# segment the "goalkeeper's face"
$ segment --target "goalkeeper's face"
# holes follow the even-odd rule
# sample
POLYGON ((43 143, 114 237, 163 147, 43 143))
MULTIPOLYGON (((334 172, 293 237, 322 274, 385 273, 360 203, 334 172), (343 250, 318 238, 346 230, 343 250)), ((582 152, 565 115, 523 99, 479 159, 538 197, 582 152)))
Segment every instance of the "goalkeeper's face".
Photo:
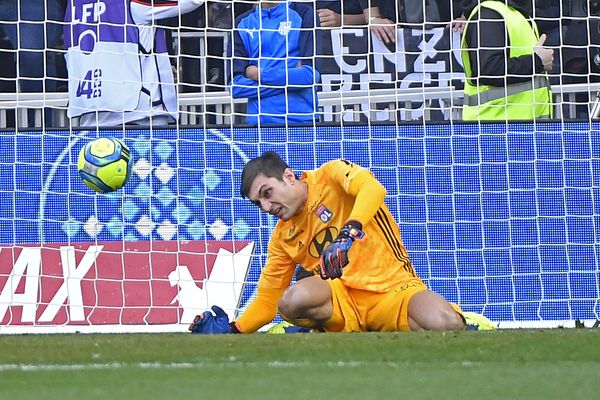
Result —
POLYGON ((291 169, 287 169, 283 175, 282 180, 272 177, 268 177, 262 174, 257 175, 252 184, 249 191, 248 198, 262 210, 284 221, 288 220, 301 212, 306 201, 307 193, 307 188, 305 183, 296 179, 295 175, 291 169))

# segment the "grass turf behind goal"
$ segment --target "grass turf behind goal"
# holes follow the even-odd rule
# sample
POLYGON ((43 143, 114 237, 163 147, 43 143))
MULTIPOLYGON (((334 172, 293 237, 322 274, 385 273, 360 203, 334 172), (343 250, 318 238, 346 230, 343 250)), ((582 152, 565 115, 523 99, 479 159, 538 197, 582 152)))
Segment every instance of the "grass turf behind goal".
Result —
POLYGON ((494 399, 536 399, 593 398, 597 390, 595 383, 600 365, 600 330, 580 329, 556 330, 517 330, 443 333, 433 332, 343 334, 249 335, 123 334, 92 334, 0 336, 0 399, 140 399, 212 398, 309 399, 378 399, 391 398, 437 399, 479 398, 494 399))

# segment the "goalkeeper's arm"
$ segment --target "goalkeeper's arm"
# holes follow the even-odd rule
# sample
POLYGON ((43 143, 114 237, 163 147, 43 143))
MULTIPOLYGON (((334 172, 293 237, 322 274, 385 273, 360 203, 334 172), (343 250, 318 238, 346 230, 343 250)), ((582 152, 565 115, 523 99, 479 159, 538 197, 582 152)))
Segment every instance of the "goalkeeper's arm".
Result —
POLYGON ((259 284, 257 297, 255 299, 248 307, 242 315, 234 321, 234 322, 239 333, 251 333, 256 331, 273 320, 277 313, 277 304, 283 293, 283 290, 268 288, 261 288, 259 284))
POLYGON ((238 320, 230 321, 228 315, 223 309, 216 305, 211 306, 211 311, 206 311, 196 316, 194 320, 190 325, 188 329, 193 333, 198 334, 211 334, 252 333, 273 320, 277 311, 277 303, 283 291, 270 289, 259 289, 258 296, 238 320))
POLYGON ((364 235, 362 229, 374 216, 377 211, 383 204, 387 192, 381 183, 366 169, 350 162, 343 160, 329 162, 325 167, 334 182, 338 184, 349 194, 355 197, 354 205, 349 217, 341 229, 337 238, 324 250, 320 260, 320 274, 322 279, 336 279, 342 276, 344 267, 349 263, 348 253, 354 241, 363 239, 364 235))
POLYGON ((333 181, 337 182, 346 192, 356 198, 353 208, 348 218, 348 221, 358 221, 363 228, 372 219, 379 208, 383 205, 387 192, 385 188, 373 175, 370 171, 360 166, 345 160, 338 160, 327 163, 326 168, 333 181))

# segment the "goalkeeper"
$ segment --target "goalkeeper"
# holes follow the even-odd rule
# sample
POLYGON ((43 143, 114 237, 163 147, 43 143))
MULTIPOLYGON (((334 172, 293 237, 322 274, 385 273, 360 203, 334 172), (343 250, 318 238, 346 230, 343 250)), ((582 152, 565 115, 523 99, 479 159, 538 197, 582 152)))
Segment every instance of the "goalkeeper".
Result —
POLYGON ((220 307, 213 307, 215 314, 207 311, 196 317, 189 329, 195 333, 252 333, 272 321, 278 311, 284 320, 299 326, 334 332, 436 330, 465 330, 469 324, 475 329, 493 329, 492 325, 485 317, 470 313, 464 313, 456 306, 449 303, 441 296, 429 290, 415 272, 402 241, 398 226, 384 202, 386 190, 368 170, 345 160, 329 161, 316 170, 305 172, 299 178, 275 152, 268 152, 247 163, 242 174, 241 193, 261 209, 279 219, 269 244, 267 261, 259 279, 257 296, 240 317, 231 322, 220 307), (290 286, 297 263, 314 274, 290 286))

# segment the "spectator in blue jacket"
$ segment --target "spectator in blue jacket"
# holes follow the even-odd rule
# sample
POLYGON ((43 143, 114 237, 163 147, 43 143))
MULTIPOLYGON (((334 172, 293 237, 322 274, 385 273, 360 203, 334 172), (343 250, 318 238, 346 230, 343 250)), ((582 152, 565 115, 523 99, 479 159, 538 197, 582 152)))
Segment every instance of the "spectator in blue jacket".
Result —
POLYGON ((255 125, 274 124, 291 124, 314 123, 318 118, 316 112, 318 104, 316 86, 321 77, 315 68, 315 52, 314 7, 313 3, 275 2, 260 2, 257 6, 236 18, 236 24, 233 36, 233 59, 231 93, 234 98, 248 98, 246 123, 255 125))

